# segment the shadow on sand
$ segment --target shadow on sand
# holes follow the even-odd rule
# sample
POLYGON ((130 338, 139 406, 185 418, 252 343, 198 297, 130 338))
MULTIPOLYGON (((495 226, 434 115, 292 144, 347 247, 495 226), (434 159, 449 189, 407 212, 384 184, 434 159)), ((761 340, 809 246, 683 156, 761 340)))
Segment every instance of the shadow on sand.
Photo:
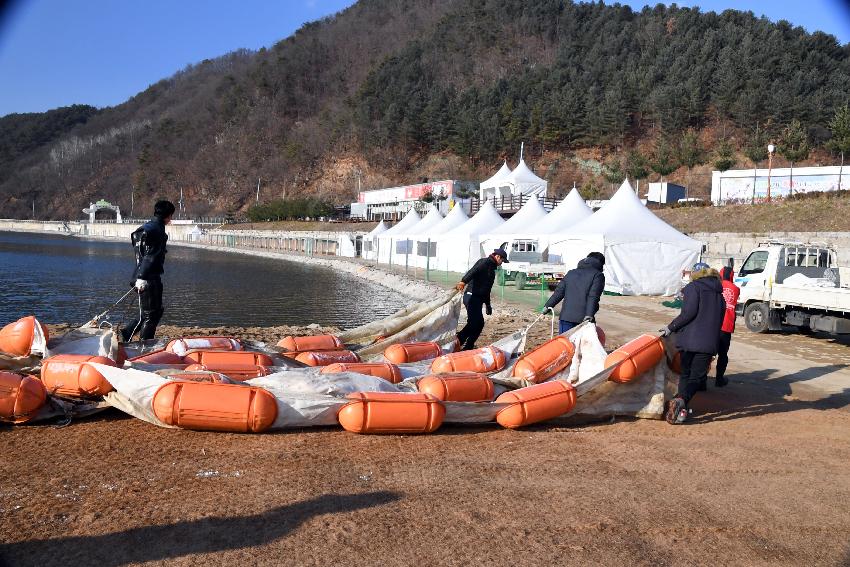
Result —
MULTIPOLYGON (((704 423, 809 409, 822 410, 838 409, 850 405, 850 386, 845 387, 839 392, 835 392, 813 400, 801 400, 794 395, 792 386, 797 383, 815 379, 847 368, 848 364, 831 364, 833 365, 811 367, 797 372, 771 377, 782 371, 778 369, 762 369, 746 373, 729 374, 730 385, 722 390, 710 390, 734 395, 734 399, 726 398, 719 400, 711 394, 700 392, 694 398, 693 402, 695 413, 692 423, 704 423), (738 387, 743 381, 745 388, 738 387)), ((713 385, 713 380, 709 379, 709 385, 713 385)))
POLYGON ((74 536, 52 539, 31 540, 0 546, 0 565, 7 566, 36 565, 40 566, 55 565, 73 566, 78 565, 116 566, 151 561, 161 561, 197 553, 206 553, 247 548, 263 545, 285 536, 314 516, 343 513, 387 504, 401 499, 400 493, 381 491, 361 494, 328 494, 300 502, 271 509, 256 515, 240 517, 214 517, 163 525, 148 526, 96 536, 74 536))

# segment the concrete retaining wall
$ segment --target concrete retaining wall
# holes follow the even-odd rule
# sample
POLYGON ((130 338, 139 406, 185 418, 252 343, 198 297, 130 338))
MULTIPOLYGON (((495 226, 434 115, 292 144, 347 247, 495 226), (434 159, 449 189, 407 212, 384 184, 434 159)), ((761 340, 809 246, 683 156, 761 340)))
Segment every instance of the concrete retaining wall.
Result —
POLYGON ((740 266, 750 251, 761 243, 771 240, 786 241, 808 243, 829 244, 836 248, 840 265, 850 265, 850 232, 771 232, 767 233, 695 233, 688 235, 693 238, 702 241, 707 247, 702 259, 713 266, 722 266, 729 257, 734 258, 736 267, 740 266))
MULTIPOLYGON (((126 240, 139 225, 135 223, 87 223, 75 221, 64 222, 60 221, 39 221, 0 219, 0 231, 29 232, 48 234, 59 234, 84 236, 98 238, 126 240)), ((195 229, 195 225, 176 225, 172 224, 167 227, 168 236, 177 240, 186 240, 191 232, 195 229)))

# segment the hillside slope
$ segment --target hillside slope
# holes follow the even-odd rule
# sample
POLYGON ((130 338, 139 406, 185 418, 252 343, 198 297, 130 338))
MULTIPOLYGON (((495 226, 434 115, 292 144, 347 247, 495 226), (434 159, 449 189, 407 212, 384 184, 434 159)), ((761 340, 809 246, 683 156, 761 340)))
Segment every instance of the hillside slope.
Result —
POLYGON ((526 158, 560 195, 575 181, 588 192, 604 194, 612 176, 650 176, 662 141, 676 151, 686 139, 698 141, 698 160, 664 175, 703 186, 714 147, 731 143, 734 161, 745 164, 750 146, 762 146, 766 136, 778 137, 793 118, 800 121, 816 162, 829 159, 822 148, 834 110, 847 102, 846 84, 850 84, 850 46, 840 46, 833 37, 735 11, 702 14, 698 9, 659 6, 636 12, 627 7, 545 0, 363 0, 335 16, 305 26, 292 36, 257 52, 240 51, 193 65, 115 107, 96 112, 54 136, 36 137, 0 155, 0 216, 25 216, 33 199, 52 218, 75 217, 89 201, 104 197, 129 210, 132 196, 138 216, 158 197, 176 199, 182 189, 188 215, 245 210, 260 184, 261 201, 307 194, 342 204, 353 199, 358 178, 366 188, 419 181, 422 177, 484 179, 504 156, 515 156, 520 140, 526 143, 526 158))

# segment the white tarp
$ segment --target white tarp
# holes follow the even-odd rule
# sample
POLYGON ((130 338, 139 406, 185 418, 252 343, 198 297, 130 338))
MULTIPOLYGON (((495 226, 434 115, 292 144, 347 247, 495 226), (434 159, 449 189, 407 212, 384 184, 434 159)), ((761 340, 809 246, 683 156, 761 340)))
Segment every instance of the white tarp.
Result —
POLYGON ((605 270, 606 290, 627 295, 673 295, 681 289, 682 271, 689 268, 699 259, 702 243, 683 234, 660 219, 641 203, 627 180, 603 208, 566 231, 550 235, 549 255, 559 255, 567 270, 574 268, 579 261, 592 251, 603 252, 606 259, 605 270))
POLYGON ((391 263, 398 264, 398 259, 394 252, 393 239, 409 231, 418 224, 422 220, 414 209, 410 209, 406 215, 395 225, 377 236, 375 240, 377 243, 377 258, 380 263, 391 263))
POLYGON ((490 201, 486 201, 476 214, 465 223, 450 231, 438 236, 436 266, 440 270, 445 270, 459 272, 466 272, 470 266, 484 255, 480 243, 480 235, 492 231, 505 222, 495 209, 490 201))
POLYGON ((509 197, 511 194, 511 186, 504 182, 512 172, 505 159, 500 169, 491 177, 479 184, 480 192, 480 200, 483 202, 492 197, 509 197))
POLYGON ((518 236, 530 233, 547 217, 547 213, 536 197, 531 197, 511 218, 491 231, 481 236, 481 240, 484 251, 488 252, 498 247, 501 243, 512 240, 518 236))
POLYGON ((415 256, 411 264, 415 266, 425 268, 426 266, 435 269, 437 268, 436 256, 437 244, 437 239, 442 235, 462 225, 469 220, 469 218, 461 205, 455 205, 443 219, 436 225, 423 232, 415 238, 415 242, 414 246, 415 256))

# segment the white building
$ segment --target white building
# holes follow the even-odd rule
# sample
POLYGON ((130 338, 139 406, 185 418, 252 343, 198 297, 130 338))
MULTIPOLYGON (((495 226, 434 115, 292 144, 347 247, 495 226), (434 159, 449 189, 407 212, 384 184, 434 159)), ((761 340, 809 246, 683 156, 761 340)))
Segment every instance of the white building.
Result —
POLYGON ((770 197, 786 197, 792 194, 833 191, 850 188, 850 169, 838 166, 816 167, 774 168, 770 172, 767 168, 719 171, 712 171, 712 182, 711 199, 713 203, 741 203, 760 202, 767 199, 768 177, 770 178, 770 197))

